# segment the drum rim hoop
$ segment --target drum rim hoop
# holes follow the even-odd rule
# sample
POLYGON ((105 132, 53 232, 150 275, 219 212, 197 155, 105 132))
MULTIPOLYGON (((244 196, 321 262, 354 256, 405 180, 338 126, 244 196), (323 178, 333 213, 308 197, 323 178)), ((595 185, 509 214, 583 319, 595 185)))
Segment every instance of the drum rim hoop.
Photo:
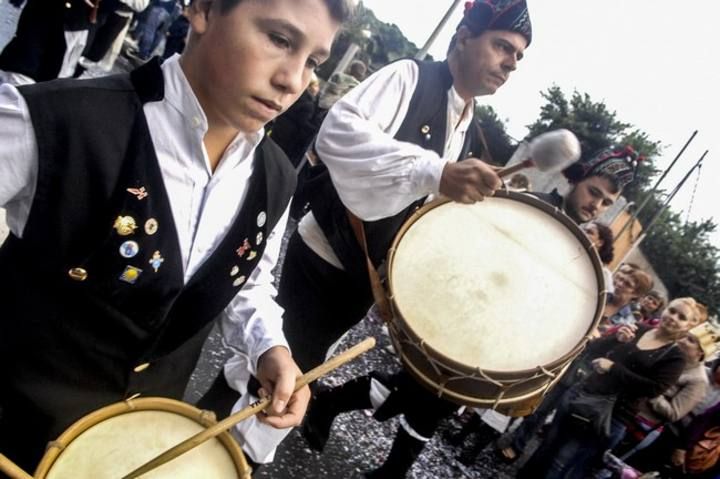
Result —
MULTIPOLYGON (((479 399, 474 396, 469 396, 447 388, 437 395, 440 397, 445 397, 449 400, 466 406, 475 407, 480 407, 492 409, 507 415, 513 416, 512 410, 513 406, 518 406, 534 398, 538 398, 538 404, 546 392, 557 384, 570 366, 567 362, 559 372, 556 377, 535 389, 517 396, 510 396, 500 399, 479 399)), ((425 387, 433 392, 437 392, 439 384, 430 378, 412 363, 406 359, 405 355, 401 353, 401 360, 404 366, 408 368, 411 374, 425 387)))
MULTIPOLYGON (((66 447, 82 434, 105 419, 113 418, 123 414, 141 411, 154 411, 175 413, 206 427, 216 423, 215 418, 211 419, 204 414, 202 410, 188 403, 170 398, 150 396, 130 399, 113 403, 92 412, 78 419, 72 424, 55 440, 49 443, 43 456, 34 473, 34 477, 38 479, 44 479, 51 470, 57 459, 66 447)), ((221 442, 232 459, 240 478, 250 477, 251 470, 242 450, 238 444, 227 431, 214 437, 221 442)))
MULTIPOLYGON (((438 198, 417 209, 403 224, 395 236, 388 253, 387 270, 386 296, 393 312, 391 321, 397 322, 399 327, 414 341, 423 344, 423 349, 428 351, 434 357, 447 363, 452 368, 472 373, 476 369, 459 362, 443 354, 424 342, 399 312, 399 305, 396 303, 392 289, 393 279, 393 264, 398 246, 404 235, 416 221, 431 210, 452 202, 450 198, 438 198)), ((599 285, 605 286, 601 260, 587 237, 573 220, 558 208, 529 194, 497 189, 493 197, 518 201, 529 205, 538 209, 560 221, 580 242, 589 255, 599 285)), ((560 367, 576 358, 584 348, 591 337, 592 331, 599 325, 605 306, 605 288, 601 287, 598 293, 598 300, 594 317, 584 337, 568 352, 559 358, 549 363, 537 366, 550 370, 560 367)), ((530 369, 520 370, 499 370, 483 369, 482 371, 495 379, 513 379, 522 378, 538 371, 538 367, 530 369)))

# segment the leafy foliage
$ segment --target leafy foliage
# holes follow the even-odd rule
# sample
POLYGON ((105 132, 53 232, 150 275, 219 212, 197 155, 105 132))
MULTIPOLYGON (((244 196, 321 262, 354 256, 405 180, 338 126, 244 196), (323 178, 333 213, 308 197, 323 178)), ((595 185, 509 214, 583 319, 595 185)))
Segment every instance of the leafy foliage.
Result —
POLYGON ((350 22, 346 23, 343 29, 338 36, 333 46, 330 58, 318 69, 318 76, 327 79, 331 74, 349 46, 354 43, 362 47, 355 58, 369 65, 371 70, 379 68, 399 58, 415 56, 419 49, 415 44, 409 41, 395 24, 388 24, 377 19, 372 11, 364 6, 361 1, 358 6, 357 13, 350 22))
MULTIPOLYGON (((718 227, 710 220, 699 222, 683 222, 679 214, 666 210, 659 217, 642 244, 642 249, 651 261, 655 269, 673 296, 691 296, 709 307, 713 314, 717 314, 720 309, 720 250, 710 243, 709 236, 718 227)), ((650 201, 648 210, 652 212, 658 211, 661 205, 659 200, 654 198, 650 201)), ((645 223, 650 219, 646 216, 639 219, 645 223)))
POLYGON ((656 218, 656 213, 661 211, 663 201, 662 192, 650 192, 654 179, 660 172, 655 166, 654 161, 664 149, 660 142, 651 139, 646 133, 630 124, 623 122, 602 102, 593 101, 588 94, 575 91, 569 101, 558 85, 541 93, 546 102, 542 107, 539 118, 529 127, 529 137, 558 128, 567 128, 577 135, 583 149, 583 158, 588 158, 608 146, 628 144, 647 158, 639 164, 635 181, 626 187, 623 193, 629 201, 642 202, 648 194, 652 195, 639 218, 644 227, 650 229, 641 247, 672 296, 692 296, 710 307, 716 315, 720 309, 720 251, 710 243, 709 236, 717 226, 709 220, 698 223, 684 223, 676 213, 665 211, 656 218))
POLYGON ((581 143, 583 159, 591 157, 602 150, 615 145, 630 145, 644 156, 645 160, 640 163, 635 181, 625 189, 624 194, 630 201, 636 201, 641 192, 649 188, 652 177, 658 173, 653 161, 662 151, 661 143, 650 139, 646 133, 618 119, 616 111, 610 111, 603 102, 594 102, 587 93, 574 92, 569 101, 558 86, 553 86, 541 94, 547 102, 542 106, 539 118, 532 124, 528 126, 529 136, 533 137, 541 133, 560 128, 566 128, 575 133, 581 143))
POLYGON ((491 106, 485 105, 478 105, 475 110, 475 117, 479 124, 485 137, 491 157, 496 165, 505 165, 512 155, 517 145, 506 132, 505 122, 499 118, 496 112, 491 106))

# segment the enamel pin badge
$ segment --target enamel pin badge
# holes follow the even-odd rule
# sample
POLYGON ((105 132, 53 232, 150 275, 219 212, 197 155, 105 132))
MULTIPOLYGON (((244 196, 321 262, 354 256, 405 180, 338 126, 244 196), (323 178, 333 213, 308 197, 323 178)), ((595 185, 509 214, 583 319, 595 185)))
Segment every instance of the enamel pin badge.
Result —
POLYGON ((148 192, 146 191, 145 187, 141 187, 139 188, 127 188, 126 191, 131 194, 135 196, 138 200, 142 200, 148 196, 148 192))
POLYGON ((247 251, 251 249, 251 245, 248 240, 249 239, 245 238, 242 245, 236 250, 238 257, 242 258, 245 254, 247 251))
POLYGON ((134 218, 130 216, 118 216, 114 222, 113 227, 120 236, 127 236, 133 234, 135 230, 138 226, 134 218))
POLYGON ((153 267, 154 271, 154 272, 158 272, 158 270, 164 261, 164 259, 161 255, 159 251, 156 250, 153 254, 151 258, 148 262, 153 267))
POLYGON ((135 284, 137 280, 142 272, 142 269, 132 266, 128 265, 123 272, 119 278, 122 281, 131 284, 135 284))

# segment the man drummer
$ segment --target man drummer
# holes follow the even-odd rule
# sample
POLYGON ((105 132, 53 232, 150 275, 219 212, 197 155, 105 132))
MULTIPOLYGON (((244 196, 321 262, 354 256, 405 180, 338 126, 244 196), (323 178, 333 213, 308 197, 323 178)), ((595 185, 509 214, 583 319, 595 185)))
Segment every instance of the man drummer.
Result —
MULTIPOLYGON (((290 240, 279 287, 278 302, 287 310, 283 327, 297 363, 304 369, 320 363, 333 343, 364 317, 373 300, 368 283, 366 260, 350 224, 349 213, 362 220, 372 262, 379 268, 394 236, 407 217, 430 196, 441 194, 461 203, 473 203, 493 194, 503 183, 488 163, 490 159, 473 116, 477 96, 494 94, 516 68, 531 40, 531 26, 525 0, 478 0, 467 5, 444 62, 399 61, 381 69, 339 100, 327 114, 316 141, 316 151, 325 169, 308 183, 311 208, 290 240)), ((422 391, 430 400, 423 401, 415 394, 417 410, 405 415, 406 420, 397 437, 388 461, 373 477, 403 477, 439 423, 455 406, 422 391), (422 413, 420 404, 432 409, 422 413)), ((352 404, 341 404, 341 408, 369 407, 366 382, 345 392, 352 404)), ((405 374, 388 381, 388 388, 414 392, 421 387, 405 374)), ((398 412, 386 409, 389 416, 398 412)))
POLYGON ((140 395, 181 398, 214 319, 219 316, 226 343, 246 358, 247 368, 275 398, 264 423, 280 428, 300 423, 310 396, 308 388, 292 394, 298 371, 280 331, 282 309, 274 303, 271 270, 277 258, 288 205, 295 183, 294 173, 283 152, 263 135, 263 125, 288 108, 308 86, 314 68, 328 58, 333 38, 354 7, 349 0, 195 0, 190 12, 191 35, 185 53, 162 64, 154 60, 130 74, 88 81, 59 81, 18 88, 7 85, 0 87, 0 206, 5 206, 11 234, 0 250, 0 378, 0 451, 31 471, 47 444, 75 420, 100 407, 140 395))
POLYGON ((559 208, 579 224, 595 220, 614 204, 620 195, 624 187, 633 180, 637 164, 642 158, 631 146, 609 148, 593 156, 574 163, 564 170, 563 174, 571 185, 571 191, 564 196, 560 195, 557 189, 549 193, 533 193, 534 195, 559 208))

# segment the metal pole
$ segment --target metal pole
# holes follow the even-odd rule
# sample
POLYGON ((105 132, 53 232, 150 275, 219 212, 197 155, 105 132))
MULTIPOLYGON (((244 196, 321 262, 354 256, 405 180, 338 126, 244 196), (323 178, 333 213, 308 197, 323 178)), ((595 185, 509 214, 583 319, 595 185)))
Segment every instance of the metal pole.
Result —
POLYGON ((358 52, 360 48, 357 44, 351 43, 346 50, 343 56, 336 66, 332 74, 328 77, 328 81, 324 83, 318 95, 322 97, 326 90, 329 82, 335 74, 344 72, 344 71, 358 52))
POLYGON ((639 214, 645 207, 662 181, 673 167, 680 157, 697 134, 699 130, 695 130, 682 148, 668 167, 663 173, 649 192, 648 192, 640 205, 625 223, 619 232, 615 237, 615 241, 620 237, 638 216, 639 214))
POLYGON ((643 241, 662 214, 668 207, 670 202, 679 191, 695 169, 700 168, 703 160, 708 153, 708 150, 706 150, 695 165, 691 168, 668 196, 663 204, 653 216, 648 224, 636 241, 631 246, 625 254, 620 262, 618 262, 618 266, 624 262, 628 257, 640 244, 643 241))
POLYGON ((442 29, 449 20, 453 12, 457 7, 464 0, 455 0, 451 6, 447 11, 426 42, 422 48, 418 52, 414 57, 419 60, 423 60, 427 54, 429 49, 436 39, 442 29))

